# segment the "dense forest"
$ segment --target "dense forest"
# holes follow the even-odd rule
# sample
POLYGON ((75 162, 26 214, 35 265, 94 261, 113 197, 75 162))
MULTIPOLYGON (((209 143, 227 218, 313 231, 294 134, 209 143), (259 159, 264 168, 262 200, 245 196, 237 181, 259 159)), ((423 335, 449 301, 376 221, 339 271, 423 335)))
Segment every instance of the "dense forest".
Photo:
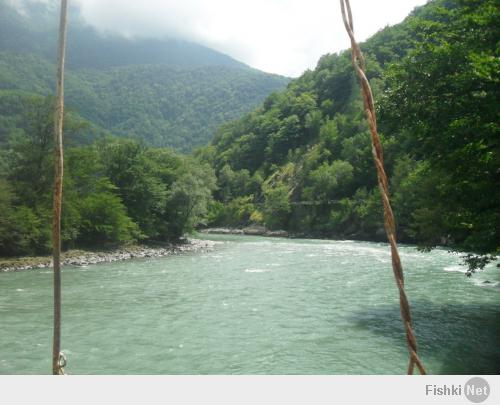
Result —
MULTIPOLYGON (((428 248, 443 244, 458 250, 487 254, 498 253, 500 222, 499 154, 500 150, 498 117, 500 69, 498 50, 500 12, 495 0, 437 0, 418 8, 401 24, 383 29, 362 45, 367 61, 368 75, 374 91, 385 152, 385 164, 391 180, 392 197, 400 240, 428 248)), ((239 226, 262 224, 270 228, 286 229, 297 234, 327 237, 384 240, 381 204, 372 160, 370 140, 357 81, 351 65, 350 52, 323 56, 314 71, 308 71, 288 85, 287 91, 270 94, 261 107, 241 119, 224 125, 209 146, 197 152, 197 156, 213 166, 217 175, 216 201, 210 206, 210 225, 239 226)))
MULTIPOLYGON (((250 76, 264 74, 231 66, 207 67, 191 70, 161 65, 108 67, 100 71, 84 69, 68 73, 68 108, 65 126, 66 149, 63 213, 64 247, 143 241, 173 240, 202 225, 237 227, 255 225, 287 230, 296 235, 385 241, 381 206, 372 159, 370 141, 358 85, 348 51, 322 57, 314 71, 307 71, 282 91, 272 93, 255 111, 222 125, 211 142, 187 157, 167 148, 151 147, 164 144, 163 133, 170 133, 168 144, 187 150, 207 137, 215 125, 246 109, 267 89, 284 84, 283 78, 264 77, 258 92, 250 76), (137 139, 110 136, 108 130, 115 135, 135 135, 137 139), (249 103, 241 102, 241 93, 253 100, 249 103), (182 98, 197 93, 195 101, 182 98), (170 132, 177 122, 184 127, 170 132), (224 107, 225 103, 232 105, 232 113, 224 107), (243 86, 237 92, 230 86, 243 86)), ((383 29, 362 45, 375 97, 400 240, 429 248, 439 245, 476 254, 468 258, 476 268, 498 252, 500 224, 499 145, 498 117, 500 70, 498 55, 499 10, 494 0, 436 0, 415 10, 403 23, 383 29)), ((52 99, 42 95, 50 93, 52 66, 33 53, 14 55, 0 53, 0 255, 24 255, 49 251, 52 172, 52 99)))
MULTIPOLYGON (((223 54, 197 44, 179 40, 128 39, 115 35, 99 33, 83 21, 77 6, 70 10, 66 84, 66 105, 93 124, 81 133, 81 140, 88 142, 101 137, 106 131, 121 137, 133 137, 154 146, 166 146, 187 152, 208 142, 219 125, 249 112, 271 92, 285 87, 289 79, 255 70, 223 54)), ((54 92, 55 53, 57 25, 57 3, 31 3, 20 13, 7 0, 0 0, 0 143, 4 142, 22 116, 23 105, 32 95, 48 95, 54 92)))
MULTIPOLYGON (((178 239, 202 222, 215 185, 215 177, 210 167, 166 148, 151 148, 135 140, 107 137, 88 145, 71 147, 66 149, 62 226, 62 239, 65 248, 103 246, 140 240, 145 241, 165 241, 178 239)), ((39 97, 31 99, 24 117, 24 127, 11 134, 8 147, 0 157, 1 170, 0 187, 0 256, 44 254, 51 250, 51 232, 53 165, 53 99, 39 97)), ((70 145, 82 126, 81 121, 68 113, 65 126, 66 143, 70 145)))

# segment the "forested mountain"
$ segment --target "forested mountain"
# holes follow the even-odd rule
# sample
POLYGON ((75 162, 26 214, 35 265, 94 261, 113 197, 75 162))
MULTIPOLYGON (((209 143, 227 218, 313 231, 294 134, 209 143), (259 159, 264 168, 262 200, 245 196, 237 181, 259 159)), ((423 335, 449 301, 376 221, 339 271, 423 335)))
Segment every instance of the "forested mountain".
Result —
MULTIPOLYGON (((430 247, 444 243, 455 248, 482 253, 498 253, 500 237, 499 136, 498 116, 500 71, 498 49, 500 12, 495 0, 435 0, 417 9, 401 24, 383 29, 362 45, 367 60, 368 76, 373 87, 379 115, 379 125, 385 149, 385 164, 391 180, 392 199, 397 219, 400 239, 430 247)), ((314 71, 308 71, 289 84, 286 91, 274 93, 257 109, 243 118, 224 125, 209 146, 197 154, 215 168, 218 179, 217 202, 212 205, 210 221, 214 225, 232 225, 264 224, 268 227, 287 229, 299 234, 344 238, 385 239, 382 224, 382 211, 371 154, 370 135, 365 119, 359 88, 351 63, 350 52, 323 56, 314 71)))
MULTIPOLYGON (((72 8, 68 36, 66 101, 68 107, 92 123, 96 130, 82 135, 82 139, 91 139, 105 130, 119 136, 135 137, 155 146, 169 146, 186 151, 206 143, 221 123, 238 117, 252 109, 271 92, 284 87, 289 79, 255 70, 225 55, 200 45, 184 41, 169 39, 128 39, 115 35, 99 33, 82 21, 77 8, 72 8)), ((20 9, 13 8, 8 0, 0 0, 0 100, 1 107, 0 142, 5 141, 6 135, 16 127, 8 124, 20 120, 20 115, 11 112, 22 108, 26 96, 51 94, 54 90, 55 50, 57 39, 57 3, 15 2, 26 6, 20 9), (19 106, 12 105, 12 100, 19 100, 19 106)))

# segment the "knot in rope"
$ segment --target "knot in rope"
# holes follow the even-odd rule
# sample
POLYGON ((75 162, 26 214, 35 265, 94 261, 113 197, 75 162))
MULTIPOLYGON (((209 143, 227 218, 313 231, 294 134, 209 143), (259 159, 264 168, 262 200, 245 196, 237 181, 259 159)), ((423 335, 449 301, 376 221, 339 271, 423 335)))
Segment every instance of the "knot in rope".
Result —
POLYGON ((62 352, 60 352, 57 364, 58 368, 58 375, 65 375, 64 368, 66 367, 67 363, 67 359, 66 355, 62 352))

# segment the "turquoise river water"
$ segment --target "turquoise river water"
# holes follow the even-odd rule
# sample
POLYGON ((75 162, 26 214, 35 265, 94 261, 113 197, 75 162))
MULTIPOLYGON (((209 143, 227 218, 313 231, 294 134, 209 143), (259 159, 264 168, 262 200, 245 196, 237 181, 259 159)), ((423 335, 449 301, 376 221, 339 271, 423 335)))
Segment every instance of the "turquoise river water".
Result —
MULTIPOLYGON (((377 243, 214 235, 206 238, 217 241, 214 251, 161 258, 135 260, 63 269, 63 316, 62 347, 68 358, 67 372, 71 374, 403 374, 407 366, 407 353, 388 247, 377 243)), ((469 374, 500 373, 500 270, 494 265, 469 279, 465 277, 459 257, 444 250, 422 253, 410 246, 402 246, 401 250, 420 353, 430 374, 469 374)), ((52 274, 48 269, 0 274, 0 374, 50 374, 52 326, 52 274)))

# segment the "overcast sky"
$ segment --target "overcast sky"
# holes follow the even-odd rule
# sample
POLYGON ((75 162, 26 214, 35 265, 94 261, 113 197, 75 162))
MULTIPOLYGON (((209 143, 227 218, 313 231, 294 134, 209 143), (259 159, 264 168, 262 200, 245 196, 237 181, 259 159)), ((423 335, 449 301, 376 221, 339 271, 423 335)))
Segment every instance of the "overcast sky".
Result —
MULTIPOLYGON (((100 30, 118 32, 128 36, 156 37, 161 36, 172 36, 197 42, 227 54, 251 66, 265 71, 294 77, 299 75, 305 70, 314 68, 320 56, 329 52, 336 52, 349 47, 348 39, 342 23, 338 0, 68 0, 80 4, 85 20, 100 30)), ((415 6, 426 4, 427 0, 351 0, 357 38, 362 41, 388 24, 399 23, 415 6)))

